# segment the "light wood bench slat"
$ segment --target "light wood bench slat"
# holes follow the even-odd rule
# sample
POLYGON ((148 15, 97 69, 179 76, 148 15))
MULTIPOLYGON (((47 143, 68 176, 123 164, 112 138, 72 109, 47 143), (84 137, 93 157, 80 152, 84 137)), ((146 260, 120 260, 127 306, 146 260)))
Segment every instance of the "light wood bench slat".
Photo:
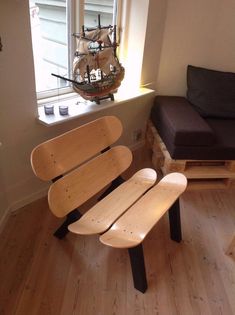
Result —
POLYGON ((149 191, 122 216, 116 222, 109 230, 100 237, 101 242, 112 247, 121 248, 130 248, 139 245, 157 222, 186 189, 187 184, 187 180, 185 176, 179 173, 172 173, 167 175, 155 186, 149 191))
POLYGON ((135 173, 132 177, 117 188, 93 207, 86 213, 83 216, 83 217, 73 224, 69 225, 68 229, 73 233, 85 235, 98 234, 105 232, 120 216, 144 194, 147 190, 153 186, 156 180, 157 176, 156 172, 152 169, 146 168, 135 173))
POLYGON ((31 154, 31 162, 32 168, 36 176, 43 180, 50 180, 69 171, 97 154, 118 140, 123 130, 122 125, 119 119, 113 116, 105 116, 103 117, 88 123, 45 142, 35 147, 31 154))
POLYGON ((92 197, 126 170, 130 165, 132 161, 132 153, 126 146, 117 146, 96 157, 72 171, 51 185, 48 194, 48 200, 51 211, 58 217, 62 217, 78 207, 92 197))

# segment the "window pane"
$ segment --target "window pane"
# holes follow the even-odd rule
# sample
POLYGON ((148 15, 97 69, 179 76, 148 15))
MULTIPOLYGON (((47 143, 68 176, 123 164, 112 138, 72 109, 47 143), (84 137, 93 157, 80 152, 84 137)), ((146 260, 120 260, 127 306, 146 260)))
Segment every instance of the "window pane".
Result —
POLYGON ((100 14, 101 25, 105 26, 114 24, 113 23, 113 14, 114 8, 116 1, 114 0, 105 0, 101 1, 97 0, 85 0, 84 3, 85 10, 84 15, 84 25, 87 27, 97 27, 98 23, 98 14, 100 14))
MULTIPOLYGON (((68 65, 72 62, 73 48, 69 47, 69 45, 73 45, 73 39, 71 35, 74 30, 71 29, 71 22, 68 17, 72 16, 69 11, 71 8, 71 0, 29 0, 30 8, 31 26, 34 60, 36 87, 38 93, 45 92, 49 92, 45 94, 41 94, 40 97, 50 96, 58 93, 58 88, 69 86, 68 82, 62 79, 57 78, 51 75, 52 72, 61 76, 71 77, 72 67, 68 65)), ((116 14, 116 4, 117 0, 84 0, 84 6, 85 10, 84 15, 84 25, 87 27, 96 27, 98 24, 98 14, 101 14, 101 25, 112 25, 116 14)), ((74 20, 72 24, 74 26, 74 20)))
POLYGON ((67 4, 66 0, 35 0, 30 2, 30 6, 31 26, 33 47, 36 82, 36 91, 40 92, 63 87, 67 85, 66 81, 58 79, 55 77, 51 76, 51 73, 55 73, 63 76, 67 76, 68 70, 68 36, 67 13, 67 4))

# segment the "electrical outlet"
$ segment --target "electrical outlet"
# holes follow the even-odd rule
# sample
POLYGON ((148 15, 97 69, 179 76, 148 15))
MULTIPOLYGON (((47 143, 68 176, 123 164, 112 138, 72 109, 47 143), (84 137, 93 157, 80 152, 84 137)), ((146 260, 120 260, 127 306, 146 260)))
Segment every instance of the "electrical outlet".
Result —
POLYGON ((138 130, 134 130, 132 135, 134 143, 135 142, 137 142, 141 140, 142 138, 142 130, 140 129, 136 129, 138 130))

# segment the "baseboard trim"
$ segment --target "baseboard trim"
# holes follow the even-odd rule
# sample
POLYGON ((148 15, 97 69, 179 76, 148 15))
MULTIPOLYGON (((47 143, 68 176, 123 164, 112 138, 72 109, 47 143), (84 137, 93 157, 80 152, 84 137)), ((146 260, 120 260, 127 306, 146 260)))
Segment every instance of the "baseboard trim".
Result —
POLYGON ((11 214, 21 210, 25 205, 30 204, 30 203, 39 199, 46 196, 47 194, 48 188, 46 187, 20 200, 19 200, 5 209, 4 213, 0 219, 0 235, 3 230, 11 214))
POLYGON ((7 222, 10 215, 10 208, 8 208, 10 207, 6 208, 3 215, 0 219, 0 234, 1 234, 7 222))
POLYGON ((9 208, 10 213, 13 213, 17 211, 26 205, 31 203, 37 200, 46 196, 48 191, 48 187, 47 187, 35 192, 28 196, 12 204, 9 208))

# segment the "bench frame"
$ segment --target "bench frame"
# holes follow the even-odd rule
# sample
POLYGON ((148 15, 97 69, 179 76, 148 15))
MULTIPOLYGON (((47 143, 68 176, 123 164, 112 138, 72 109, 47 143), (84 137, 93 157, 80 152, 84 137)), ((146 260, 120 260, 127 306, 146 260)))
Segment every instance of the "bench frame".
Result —
POLYGON ((133 158, 129 147, 119 145, 109 148, 120 136, 122 132, 121 122, 115 116, 105 116, 38 145, 32 152, 31 157, 32 168, 36 176, 43 180, 52 180, 48 193, 48 201, 50 209, 56 217, 67 217, 64 222, 53 235, 60 239, 70 231, 76 234, 88 235, 100 234, 100 240, 103 244, 116 248, 124 248, 128 249, 135 288, 143 293, 147 290, 147 283, 142 242, 153 227, 168 210, 170 230, 171 239, 177 242, 181 242, 181 231, 179 198, 186 188, 188 182, 183 174, 173 173, 166 176, 155 186, 157 175, 153 169, 145 168, 138 171, 129 179, 125 183, 121 176, 124 171, 128 169, 133 158), (78 209, 81 205, 104 189, 109 185, 94 206, 82 216, 78 209))

